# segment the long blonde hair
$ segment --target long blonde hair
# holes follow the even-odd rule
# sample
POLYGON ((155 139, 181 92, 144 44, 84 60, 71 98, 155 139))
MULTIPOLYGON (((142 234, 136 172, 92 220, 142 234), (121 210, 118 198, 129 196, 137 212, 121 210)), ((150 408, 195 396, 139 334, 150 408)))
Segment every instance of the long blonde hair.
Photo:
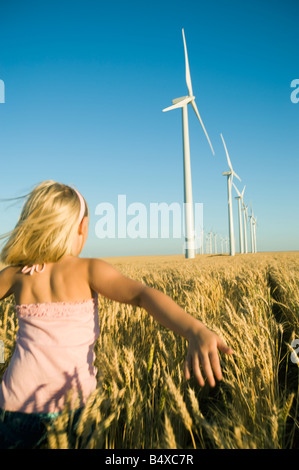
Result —
MULTIPOLYGON (((0 254, 0 260, 7 265, 30 265, 38 263, 55 262, 65 255, 71 254, 73 240, 79 225, 80 201, 75 189, 67 185, 50 180, 47 180, 37 185, 27 197, 23 206, 18 222, 13 230, 8 234, 0 238, 9 237, 0 254)), ((85 216, 88 216, 88 207, 85 200, 85 216)))

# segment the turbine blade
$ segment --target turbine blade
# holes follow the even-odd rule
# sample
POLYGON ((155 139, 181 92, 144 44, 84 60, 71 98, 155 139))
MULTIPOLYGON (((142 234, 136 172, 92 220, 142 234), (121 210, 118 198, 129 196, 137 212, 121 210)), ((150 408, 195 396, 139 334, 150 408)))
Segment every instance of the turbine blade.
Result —
POLYGON ((187 50, 186 42, 185 38, 184 29, 182 29, 183 39, 184 44, 185 60, 186 77, 186 81, 189 93, 189 96, 193 96, 192 86, 191 79, 189 64, 187 50))
POLYGON ((162 110, 164 112, 172 110, 177 108, 182 107, 186 104, 188 103, 189 98, 188 96, 183 99, 180 99, 180 101, 171 106, 166 108, 162 110))
POLYGON ((227 149, 224 139, 222 134, 219 135, 221 135, 221 139, 222 139, 226 154, 227 158, 228 164, 232 172, 233 172, 232 164, 231 163, 227 149))
POLYGON ((233 185, 239 197, 241 197, 241 194, 235 184, 233 182, 233 185))
POLYGON ((233 170, 233 175, 237 177, 235 178, 238 178, 240 182, 241 180, 241 179, 233 170))
POLYGON ((247 185, 245 185, 241 194, 242 199, 243 198, 246 186, 247 185))
POLYGON ((215 155, 214 150, 213 148, 210 140, 204 125, 199 113, 194 99, 193 101, 192 99, 191 103, 194 110, 200 122, 205 134, 208 141, 213 154, 214 155, 215 155))

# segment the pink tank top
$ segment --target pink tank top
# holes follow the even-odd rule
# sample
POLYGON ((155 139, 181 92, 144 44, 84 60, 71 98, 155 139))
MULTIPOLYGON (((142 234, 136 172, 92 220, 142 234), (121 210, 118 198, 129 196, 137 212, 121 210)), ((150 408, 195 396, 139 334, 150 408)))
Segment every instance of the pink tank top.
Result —
POLYGON ((97 371, 93 364, 95 358, 94 346, 99 334, 98 307, 98 297, 96 293, 93 299, 80 302, 62 302, 27 304, 16 306, 19 324, 17 335, 16 347, 9 365, 4 374, 0 387, 0 407, 5 410, 29 413, 51 413, 63 410, 69 390, 73 390, 73 405, 83 406, 88 396, 97 386, 96 375, 97 371), (79 403, 74 401, 79 396, 79 403))

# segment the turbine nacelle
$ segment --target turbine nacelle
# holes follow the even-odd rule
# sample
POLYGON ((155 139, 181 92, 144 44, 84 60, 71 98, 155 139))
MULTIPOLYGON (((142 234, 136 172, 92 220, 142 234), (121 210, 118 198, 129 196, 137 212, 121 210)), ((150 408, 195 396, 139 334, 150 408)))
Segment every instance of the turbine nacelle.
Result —
POLYGON ((184 44, 185 60, 186 82, 189 94, 188 96, 183 97, 172 100, 173 105, 162 110, 164 112, 179 108, 182 108, 187 105, 191 102, 192 107, 200 122, 209 144, 213 155, 215 155, 214 150, 200 115, 195 102, 195 97, 193 94, 191 79, 189 64, 186 43, 184 29, 182 29, 183 39, 184 44))
POLYGON ((195 99, 195 96, 185 96, 183 97, 177 98, 172 100, 172 103, 175 104, 182 102, 185 102, 186 100, 187 103, 195 99))
POLYGON ((241 180, 241 178, 237 175, 233 169, 230 159, 225 142, 222 134, 220 134, 221 136, 222 141, 225 149, 228 165, 231 171, 222 173, 224 175, 232 175, 232 179, 234 175, 240 182, 241 180))
POLYGON ((162 110, 164 112, 165 112, 182 107, 183 107, 192 101, 196 97, 192 96, 187 96, 178 98, 172 100, 173 105, 162 110))
POLYGON ((240 193, 240 192, 234 183, 233 184, 233 185, 238 195, 238 196, 234 198, 236 199, 240 199, 243 204, 243 198, 246 186, 246 184, 244 187, 242 191, 242 193, 240 193))

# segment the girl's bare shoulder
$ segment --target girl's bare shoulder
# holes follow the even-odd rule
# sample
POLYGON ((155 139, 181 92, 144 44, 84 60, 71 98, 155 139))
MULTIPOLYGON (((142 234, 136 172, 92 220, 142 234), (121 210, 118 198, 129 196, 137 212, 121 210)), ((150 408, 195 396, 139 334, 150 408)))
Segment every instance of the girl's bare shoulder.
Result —
POLYGON ((3 268, 0 272, 0 300, 1 300, 11 295, 13 292, 16 279, 16 275, 22 270, 19 266, 8 266, 3 268))

